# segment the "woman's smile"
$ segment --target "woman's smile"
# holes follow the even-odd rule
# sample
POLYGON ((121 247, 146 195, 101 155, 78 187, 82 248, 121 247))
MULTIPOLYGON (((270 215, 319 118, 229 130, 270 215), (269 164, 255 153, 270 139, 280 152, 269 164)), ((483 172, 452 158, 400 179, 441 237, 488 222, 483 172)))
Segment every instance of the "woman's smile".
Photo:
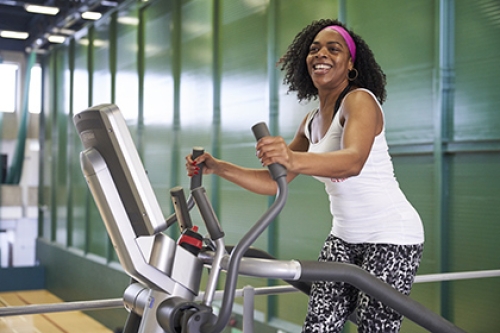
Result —
POLYGON ((327 73, 333 67, 331 64, 321 63, 320 63, 312 65, 314 74, 319 75, 323 75, 327 73))

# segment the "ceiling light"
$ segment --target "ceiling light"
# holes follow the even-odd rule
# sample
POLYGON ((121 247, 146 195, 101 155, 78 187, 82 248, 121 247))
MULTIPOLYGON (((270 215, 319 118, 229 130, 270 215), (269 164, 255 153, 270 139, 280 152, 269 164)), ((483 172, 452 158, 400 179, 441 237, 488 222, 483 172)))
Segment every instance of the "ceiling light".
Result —
POLYGON ((59 34, 69 36, 74 35, 76 31, 70 29, 60 28, 55 27, 51 29, 51 32, 55 34, 59 34))
POLYGON ((48 41, 52 43, 56 43, 60 44, 65 42, 66 38, 63 36, 55 35, 52 35, 48 36, 48 41))
POLYGON ((92 20, 97 20, 101 18, 102 14, 98 12, 90 12, 89 11, 82 13, 81 16, 83 19, 92 20))
POLYGON ((101 0, 100 4, 103 6, 113 7, 117 7, 118 5, 119 4, 115 1, 113 1, 101 0))
POLYGON ((139 23, 139 19, 135 17, 127 16, 122 16, 117 18, 117 21, 122 24, 126 25, 137 26, 139 23))
POLYGON ((47 6, 35 5, 29 4, 25 4, 25 10, 29 12, 41 14, 51 15, 55 15, 59 12, 59 8, 55 7, 47 6))
POLYGON ((15 31, 1 30, 0 33, 0 37, 6 38, 21 39, 27 39, 29 36, 30 35, 26 32, 19 32, 15 31))

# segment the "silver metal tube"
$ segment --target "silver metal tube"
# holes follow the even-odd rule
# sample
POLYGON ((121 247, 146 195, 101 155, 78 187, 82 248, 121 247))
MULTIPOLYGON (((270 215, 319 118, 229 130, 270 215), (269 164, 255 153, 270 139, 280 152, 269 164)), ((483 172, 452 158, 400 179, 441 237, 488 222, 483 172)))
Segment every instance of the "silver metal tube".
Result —
MULTIPOLYGON (((270 278, 289 280, 297 280, 301 274, 301 267, 299 262, 295 260, 281 260, 257 258, 249 258, 245 257, 241 259, 238 274, 255 277, 270 278)), ((205 264, 212 265, 215 260, 211 258, 214 256, 213 252, 206 252, 201 254, 201 257, 205 264)), ((220 263, 221 270, 227 270, 229 265, 230 255, 225 254, 220 263)))
POLYGON ((500 277, 500 270, 485 270, 481 271, 459 272, 445 273, 431 274, 416 276, 415 283, 437 282, 446 281, 451 281, 468 279, 472 279, 494 277, 500 277))
POLYGON ((255 293, 255 289, 251 286, 245 286, 243 289, 243 322, 242 326, 243 330, 243 333, 254 333, 254 309, 255 293))
POLYGON ((290 260, 286 261, 278 260, 250 258, 242 258, 238 272, 239 274, 256 277, 271 278, 287 280, 297 280, 301 275, 301 266, 299 262, 295 260, 290 260))
MULTIPOLYGON (((103 309, 120 308, 124 307, 124 300, 120 298, 112 299, 56 303, 20 306, 0 308, 0 317, 7 316, 26 315, 46 313, 77 311, 87 311, 103 309)), ((460 272, 420 275, 416 277, 415 283, 423 283, 447 281, 454 281, 468 279, 488 278, 495 277, 500 277, 500 270, 484 270, 482 271, 460 272)), ((298 290, 291 286, 283 285, 281 286, 275 286, 254 288, 254 295, 275 295, 279 294, 297 292, 298 290)), ((217 290, 213 296, 214 300, 221 300, 224 292, 224 290, 217 290)), ((244 291, 242 288, 235 291, 235 297, 244 297, 244 291)), ((206 294, 201 291, 194 301, 201 301, 206 294)))
POLYGON ((4 316, 27 315, 45 313, 77 311, 81 311, 96 310, 106 308, 124 308, 123 300, 120 298, 116 299, 112 299, 88 301, 69 302, 33 305, 9 307, 0 308, 0 317, 4 316))
POLYGON ((212 304, 215 292, 217 288, 217 284, 221 269, 221 263, 223 259, 226 254, 223 238, 220 238, 215 241, 216 243, 216 252, 213 261, 205 292, 203 299, 203 304, 209 306, 212 304))
MULTIPOLYGON (((257 295, 275 295, 287 293, 298 292, 298 289, 291 286, 283 285, 282 286, 260 287, 254 289, 254 293, 257 297, 257 295)), ((221 300, 224 292, 223 290, 217 290, 214 295, 214 300, 221 300)), ((237 289, 235 292, 235 297, 243 297, 243 289, 237 289)), ((195 301, 199 301, 203 299, 204 294, 203 291, 200 295, 195 298, 195 301)))

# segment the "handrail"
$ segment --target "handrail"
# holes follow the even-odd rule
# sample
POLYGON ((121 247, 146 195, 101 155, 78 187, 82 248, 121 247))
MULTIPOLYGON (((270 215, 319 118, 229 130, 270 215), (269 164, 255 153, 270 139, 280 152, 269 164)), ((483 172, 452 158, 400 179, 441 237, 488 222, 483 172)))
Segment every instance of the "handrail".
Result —
MULTIPOLYGON (((123 307, 123 298, 113 298, 110 299, 83 301, 43 304, 37 304, 21 306, 6 307, 0 308, 0 317, 6 316, 25 315, 44 313, 63 312, 72 311, 108 309, 123 307)), ((434 274, 427 274, 417 276, 414 283, 424 283, 450 281, 456 281, 470 279, 500 277, 500 270, 482 270, 478 271, 454 272, 434 274)), ((288 285, 261 287, 254 288, 254 295, 275 295, 296 292, 300 292, 296 288, 288 285)), ((223 295, 223 290, 217 290, 214 295, 214 300, 221 300, 223 295)), ((244 296, 244 288, 242 289, 236 289, 234 296, 237 298, 244 296)), ((195 299, 195 301, 201 301, 204 296, 203 290, 195 299)))
POLYGON ((452 281, 468 279, 484 278, 495 277, 500 277, 500 269, 498 270, 482 270, 476 271, 456 272, 452 272, 431 274, 421 275, 417 275, 414 283, 442 282, 447 281, 452 281))

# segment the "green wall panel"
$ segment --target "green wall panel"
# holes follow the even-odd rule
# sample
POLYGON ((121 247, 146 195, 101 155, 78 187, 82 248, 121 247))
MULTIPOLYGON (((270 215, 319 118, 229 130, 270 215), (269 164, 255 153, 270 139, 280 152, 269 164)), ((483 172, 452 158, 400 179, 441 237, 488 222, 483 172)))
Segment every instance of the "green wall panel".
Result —
POLYGON ((172 153, 173 91, 171 45, 170 26, 171 22, 171 4, 166 2, 157 2, 144 10, 145 32, 144 88, 143 147, 142 156, 145 167, 165 216, 169 214, 170 199, 169 190, 171 186, 170 179, 170 171, 172 153))
MULTIPOLYGON (((107 68, 109 63, 108 56, 107 58, 110 40, 101 38, 110 37, 105 29, 109 29, 109 21, 101 23, 98 27, 94 26, 89 28, 89 53, 87 65, 89 76, 88 99, 88 106, 93 106, 105 102, 106 96, 110 96, 110 87, 106 87, 106 82, 109 82, 109 76, 107 68)), ((86 203, 85 240, 85 247, 84 251, 108 259, 110 246, 105 227, 97 207, 93 198, 90 196, 86 203)), ((75 112, 82 111, 84 109, 75 112)))
MULTIPOLYGON (((73 132, 74 150, 75 154, 71 157, 73 166, 72 187, 72 222, 71 245, 76 248, 86 252, 87 249, 87 216, 88 200, 94 200, 89 197, 90 194, 81 169, 80 164, 79 153, 83 148, 81 141, 72 123, 70 124, 72 134, 73 132)), ((74 113, 78 112, 85 109, 89 106, 89 86, 88 63, 88 45, 89 41, 86 37, 80 40, 76 40, 74 44, 74 56, 73 87, 72 96, 73 104, 72 108, 74 113)))
MULTIPOLYGON (((213 132, 214 105, 213 58, 214 40, 212 26, 213 14, 212 1, 195 0, 184 2, 181 9, 180 57, 179 116, 180 130, 179 134, 178 154, 173 156, 179 156, 176 161, 174 157, 171 164, 179 171, 175 174, 176 180, 170 185, 181 185, 188 194, 189 185, 189 179, 186 175, 184 157, 191 152, 193 147, 201 147, 211 153, 213 132)), ((199 215, 196 211, 193 215, 193 223, 199 226, 202 232, 207 232, 199 215)), ((205 176, 202 181, 207 190, 209 197, 211 197, 212 177, 205 176)))
POLYGON ((436 1, 429 0, 407 2, 394 0, 379 2, 364 0, 347 3, 347 24, 367 42, 387 77, 387 102, 384 106, 387 134, 387 138, 390 143, 405 143, 432 142, 434 133, 434 80, 437 53, 436 46, 436 25, 433 20, 436 15, 436 1))
POLYGON ((55 214, 56 218, 56 242, 62 245, 67 245, 67 225, 68 217, 67 212, 68 200, 68 190, 67 181, 68 177, 67 162, 67 150, 68 144, 67 140, 69 105, 70 98, 69 93, 69 74, 68 51, 68 47, 58 48, 56 55, 57 59, 57 77, 56 88, 58 92, 57 104, 54 115, 54 128, 58 128, 52 144, 53 146, 52 157, 56 164, 53 170, 54 174, 53 177, 54 185, 52 189, 53 193, 54 202, 56 202, 56 210, 55 214))
POLYGON ((457 1, 456 8, 456 77, 455 110, 453 119, 454 131, 453 136, 455 140, 500 140, 500 115, 499 111, 500 97, 498 90, 500 83, 500 68, 497 63, 500 56, 500 43, 498 43, 498 37, 500 33, 500 3, 495 0, 482 0, 477 2, 457 1))
POLYGON ((453 316, 452 321, 468 332, 488 333, 496 331, 500 326, 500 319, 498 316, 498 301, 500 278, 491 278, 470 280, 453 282, 451 288, 452 292, 453 316))
POLYGON ((86 238, 85 241, 86 247, 86 251, 90 253, 101 257, 108 258, 109 240, 103 223, 99 212, 94 200, 91 196, 87 206, 88 221, 86 225, 85 234, 86 238))
POLYGON ((498 269, 499 259, 497 255, 500 249, 500 243, 496 242, 497 237, 500 233, 500 225, 496 223, 500 214, 500 207, 498 203, 498 191, 500 187, 500 180, 498 176, 500 161, 500 154, 466 154, 453 156, 450 173, 452 180, 450 187, 451 202, 450 207, 452 224, 452 266, 456 270, 498 269))
MULTIPOLYGON (((260 1, 248 2, 224 1, 221 10, 221 61, 223 65, 221 69, 221 154, 221 158, 241 165, 259 167, 258 161, 255 157, 255 140, 251 131, 251 126, 260 121, 268 121, 268 112, 266 102, 266 82, 267 64, 266 58, 267 50, 265 40, 261 37, 266 35, 266 19, 264 3, 260 1)), ((267 206, 267 197, 255 195, 224 181, 221 185, 220 212, 220 218, 225 230, 228 244, 235 244, 265 210, 267 206)), ((264 234, 255 245, 266 250, 264 234)))
POLYGON ((70 172, 69 203, 71 206, 69 207, 71 216, 67 217, 71 222, 71 226, 68 231, 68 246, 74 247, 81 250, 85 250, 85 237, 86 233, 85 229, 86 219, 86 202, 90 199, 88 187, 80 165, 80 153, 83 149, 79 135, 76 132, 71 118, 69 128, 68 144, 72 146, 68 158, 68 163, 70 166, 70 172))
MULTIPOLYGON (((42 171, 39 185, 42 189, 40 199, 40 204, 43 208, 41 211, 39 237, 52 241, 52 208, 53 204, 51 192, 52 186, 52 175, 53 171, 51 154, 52 142, 52 129, 53 125, 51 119, 54 108, 54 104, 56 99, 53 95, 55 91, 46 89, 43 104, 44 106, 41 115, 41 140, 40 144, 43 155, 40 158, 42 171)), ((44 77, 44 84, 49 87, 55 86, 55 56, 44 60, 45 69, 49 74, 44 77)))
MULTIPOLYGON (((266 1, 260 1, 247 2, 241 1, 222 1, 220 24, 220 46, 221 78, 220 87, 221 105, 220 116, 221 136, 220 157, 241 165, 259 167, 258 161, 255 157, 255 140, 250 128, 257 122, 269 120, 266 91, 267 83, 267 53, 266 38, 267 30, 266 1)), ((267 207, 267 197, 249 193, 223 180, 221 184, 219 218, 225 231, 227 244, 236 244, 239 240, 259 218, 267 207)), ((239 285, 249 284, 263 287, 267 281, 262 279, 239 277, 239 285)), ((259 248, 266 250, 267 230, 257 240, 254 245, 259 248)), ((257 298, 255 305, 256 310, 266 313, 267 309, 266 300, 257 298)))
MULTIPOLYGON (((465 154, 453 156, 451 163, 450 172, 452 181, 450 185, 450 213, 451 234, 450 263, 452 271, 466 271, 498 269, 500 262, 498 254, 500 250, 500 244, 498 240, 500 229, 498 222, 500 214, 500 207, 498 203, 498 191, 500 184, 498 173, 500 162, 500 154, 465 154)), ((497 314, 498 297, 500 290, 499 278, 452 282, 452 299, 453 319, 466 330, 472 332, 489 332, 493 328, 500 328, 500 319, 497 314)))
POLYGON ((115 103, 121 110, 128 124, 133 127, 132 134, 136 135, 136 128, 138 120, 138 97, 137 42, 137 28, 139 20, 137 11, 134 7, 133 9, 119 11, 117 16, 116 69, 116 98, 115 103))
MULTIPOLYGON (((91 88, 92 90, 92 105, 96 105, 104 103, 108 103, 112 102, 112 93, 110 57, 110 49, 111 37, 110 32, 111 16, 104 21, 100 21, 98 25, 95 25, 93 37, 93 46, 92 50, 93 66, 92 76, 93 84, 91 88)), ((74 110, 77 112, 82 110, 74 110)))

